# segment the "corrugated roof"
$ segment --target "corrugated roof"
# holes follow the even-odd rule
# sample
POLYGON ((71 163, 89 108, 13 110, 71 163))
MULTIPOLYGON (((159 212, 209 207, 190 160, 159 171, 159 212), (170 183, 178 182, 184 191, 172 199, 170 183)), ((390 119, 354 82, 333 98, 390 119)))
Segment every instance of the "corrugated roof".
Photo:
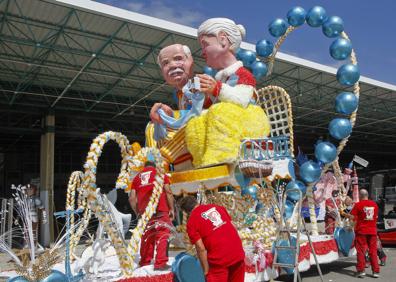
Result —
MULTIPOLYGON (((30 0, 2 0, 0 4, 0 10, 3 16, 0 28, 0 77, 3 94, 0 98, 0 102, 3 107, 33 107, 46 111, 50 110, 78 112, 90 114, 104 114, 114 119, 122 118, 133 110, 135 114, 147 118, 147 111, 156 100, 172 104, 172 89, 165 85, 155 60, 161 47, 177 42, 190 46, 195 58, 196 71, 201 71, 206 62, 200 57, 200 47, 196 41, 196 29, 109 6, 97 2, 81 0, 30 0)), ((273 84, 286 88, 292 99, 297 134, 306 135, 326 135, 328 122, 335 117, 333 106, 335 97, 339 92, 345 89, 338 84, 335 77, 336 69, 279 52, 277 55, 273 75, 257 82, 260 87, 273 84)), ((357 124, 351 141, 375 144, 381 142, 394 145, 396 141, 396 86, 365 77, 361 77, 361 97, 357 124)), ((244 42, 242 48, 254 50, 255 46, 244 42)))

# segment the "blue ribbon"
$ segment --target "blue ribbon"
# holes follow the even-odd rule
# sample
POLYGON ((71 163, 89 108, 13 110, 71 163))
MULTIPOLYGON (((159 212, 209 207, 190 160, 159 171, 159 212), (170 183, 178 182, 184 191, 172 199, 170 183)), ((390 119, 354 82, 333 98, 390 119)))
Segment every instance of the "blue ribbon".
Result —
POLYGON ((188 90, 183 89, 184 95, 184 99, 191 100, 191 108, 188 110, 181 110, 179 115, 181 115, 179 119, 169 116, 161 109, 157 110, 159 115, 163 121, 163 124, 155 123, 154 126, 154 139, 157 141, 166 137, 167 135, 167 126, 174 129, 178 129, 188 122, 187 121, 193 117, 198 116, 201 114, 205 97, 205 95, 199 92, 193 93, 188 90))

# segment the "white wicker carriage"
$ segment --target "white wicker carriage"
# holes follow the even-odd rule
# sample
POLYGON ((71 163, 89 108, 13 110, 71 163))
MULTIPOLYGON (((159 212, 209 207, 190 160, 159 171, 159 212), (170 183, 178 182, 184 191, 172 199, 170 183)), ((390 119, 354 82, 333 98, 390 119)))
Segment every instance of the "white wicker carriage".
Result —
POLYGON ((269 118, 271 129, 269 138, 253 139, 249 139, 243 140, 240 146, 238 162, 239 168, 244 175, 251 178, 259 178, 271 175, 273 168, 273 159, 278 159, 288 157, 294 158, 293 149, 293 133, 292 110, 289 96, 283 88, 275 86, 268 86, 258 91, 258 103, 264 110, 269 118))

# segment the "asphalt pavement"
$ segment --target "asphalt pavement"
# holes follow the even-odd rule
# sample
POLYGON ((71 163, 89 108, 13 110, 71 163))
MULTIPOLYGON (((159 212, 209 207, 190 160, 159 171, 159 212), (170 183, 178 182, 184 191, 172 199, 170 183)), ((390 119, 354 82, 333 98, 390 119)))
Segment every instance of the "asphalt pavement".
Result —
MULTIPOLYGON (((371 268, 366 268, 366 277, 362 278, 355 278, 356 268, 355 269, 356 262, 356 257, 342 258, 334 262, 327 264, 322 264, 321 269, 323 276, 323 281, 328 282, 333 282, 346 281, 351 282, 358 281, 362 282, 367 281, 390 282, 396 282, 396 247, 391 248, 384 248, 385 252, 387 256, 387 260, 386 265, 381 267, 380 274, 380 278, 375 278, 371 277, 371 268)), ((301 274, 302 281, 307 282, 314 282, 321 281, 316 267, 312 265, 309 271, 303 272, 301 274)), ((293 281, 293 276, 283 276, 278 277, 276 281, 293 281)))
MULTIPOLYGON (((351 282, 358 281, 362 282, 367 281, 390 282, 396 282, 396 246, 392 248, 384 248, 385 252, 387 255, 387 261, 386 266, 381 267, 380 278, 371 278, 371 268, 366 268, 366 272, 367 274, 365 278, 356 278, 355 273, 356 257, 342 258, 334 262, 327 264, 322 264, 321 268, 323 275, 323 281, 328 282, 333 282, 346 281, 351 282)), ((316 282, 321 281, 316 266, 311 266, 310 270, 301 273, 302 281, 307 282, 316 282)), ((10 267, 9 258, 4 254, 0 254, 0 270, 4 270, 10 267)), ((282 275, 275 280, 278 281, 293 281, 293 276, 288 276, 282 275)), ((0 282, 7 280, 0 276, 0 282)))

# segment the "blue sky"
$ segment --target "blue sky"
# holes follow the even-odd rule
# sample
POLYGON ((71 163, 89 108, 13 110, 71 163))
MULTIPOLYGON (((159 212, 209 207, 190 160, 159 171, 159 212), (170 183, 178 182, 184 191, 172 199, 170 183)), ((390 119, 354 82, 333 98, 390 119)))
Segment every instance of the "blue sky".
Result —
MULTIPOLYGON (((226 1, 212 0, 191 1, 180 0, 97 0, 103 3, 140 13, 197 28, 203 20, 213 17, 227 17, 245 26, 247 33, 245 41, 255 43, 261 39, 275 40, 268 32, 268 24, 274 19, 280 17, 286 18, 287 11, 296 6, 300 6, 307 10, 315 5, 319 5, 325 8, 328 15, 335 15, 341 17, 344 22, 345 29, 351 40, 358 57, 361 74, 370 78, 396 85, 396 1, 390 0, 373 1, 369 0, 318 0, 314 1, 308 0, 302 1, 270 0, 248 0, 240 1, 230 0, 226 1)), ((328 49, 333 39, 328 38, 323 35, 321 28, 312 28, 305 24, 289 36, 281 48, 282 52, 331 66, 337 67, 341 64, 330 57, 328 49)))

